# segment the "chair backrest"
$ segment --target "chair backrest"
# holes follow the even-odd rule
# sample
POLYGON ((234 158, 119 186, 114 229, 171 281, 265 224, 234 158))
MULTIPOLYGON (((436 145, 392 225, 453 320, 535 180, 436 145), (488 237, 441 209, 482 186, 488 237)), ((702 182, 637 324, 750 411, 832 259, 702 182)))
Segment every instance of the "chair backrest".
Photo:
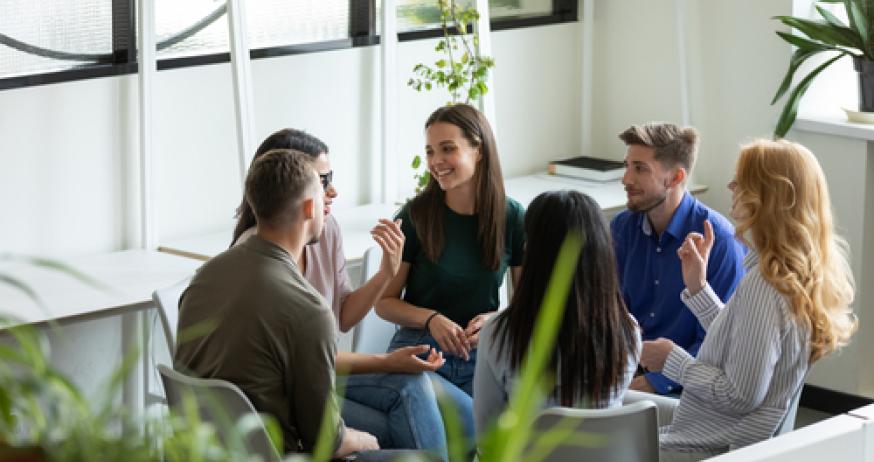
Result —
POLYGON ((774 436, 778 436, 794 430, 796 417, 803 388, 804 380, 802 380, 791 400, 791 401, 781 423, 775 431, 774 436))
POLYGON ((572 430, 571 434, 560 440, 555 448, 542 461, 557 462, 587 460, 603 462, 659 462, 658 427, 658 416, 656 404, 650 401, 640 401, 612 409, 580 409, 560 407, 547 408, 540 413, 534 424, 535 438, 550 430, 572 430))
POLYGON ((170 409, 182 414, 185 400, 193 399, 196 404, 201 421, 213 424, 222 442, 230 446, 237 440, 244 445, 248 454, 260 456, 262 461, 280 461, 280 454, 271 442, 261 419, 253 405, 241 390, 231 382, 217 379, 201 379, 188 376, 163 365, 158 365, 170 409), (235 432, 235 426, 240 420, 249 416, 257 417, 254 427, 240 442, 235 432))
POLYGON ((153 300, 157 306, 161 320, 163 329, 171 357, 175 352, 175 346, 179 314, 179 304, 181 296, 191 281, 191 277, 187 277, 171 286, 154 291, 152 295, 153 300))
MULTIPOLYGON (((355 331, 353 345, 353 352, 378 354, 386 352, 392 338, 397 330, 397 326, 380 317, 372 308, 357 325, 355 331)), ((364 254, 361 271, 362 276, 361 285, 375 275, 379 268, 382 254, 380 247, 371 247, 364 254)))

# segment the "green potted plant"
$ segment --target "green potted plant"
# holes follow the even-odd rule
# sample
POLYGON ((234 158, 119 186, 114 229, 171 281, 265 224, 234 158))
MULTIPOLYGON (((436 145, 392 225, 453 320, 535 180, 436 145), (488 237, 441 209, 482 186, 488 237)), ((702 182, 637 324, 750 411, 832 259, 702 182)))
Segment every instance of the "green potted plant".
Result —
POLYGON ((776 138, 784 137, 796 119, 799 102, 817 75, 833 63, 845 56, 851 56, 854 62, 854 66, 859 75, 859 110, 865 112, 874 112, 874 0, 821 0, 817 3, 842 3, 849 20, 847 24, 819 4, 816 8, 822 19, 813 20, 791 16, 777 16, 773 18, 799 31, 803 36, 780 31, 775 32, 780 37, 797 48, 791 57, 788 70, 771 103, 773 105, 788 92, 788 96, 774 132, 776 138), (833 52, 833 56, 807 73, 791 90, 793 79, 800 66, 811 58, 824 52, 833 52))
MULTIPOLYGON (((453 0, 436 0, 443 36, 437 43, 434 49, 438 54, 438 58, 432 65, 417 63, 412 70, 413 75, 406 84, 417 91, 429 91, 435 88, 446 88, 450 98, 447 104, 465 103, 470 104, 479 101, 488 90, 487 82, 489 69, 494 66, 494 61, 491 57, 479 55, 479 35, 474 27, 472 34, 466 34, 480 17, 475 7, 463 5, 470 3, 453 0)), ((427 185, 430 175, 427 170, 421 173, 422 161, 421 155, 415 155, 412 162, 417 193, 427 185)))

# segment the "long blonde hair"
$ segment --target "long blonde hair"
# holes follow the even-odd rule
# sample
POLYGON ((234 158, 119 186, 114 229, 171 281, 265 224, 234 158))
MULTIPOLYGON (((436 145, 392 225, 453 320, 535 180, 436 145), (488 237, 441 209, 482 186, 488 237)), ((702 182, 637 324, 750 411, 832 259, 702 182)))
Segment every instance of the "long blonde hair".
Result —
POLYGON ((810 362, 815 361, 847 344, 858 324, 849 306, 854 299, 854 283, 848 260, 846 242, 834 232, 831 205, 825 177, 817 160, 809 150, 799 144, 783 140, 757 140, 743 147, 737 165, 735 214, 740 222, 736 228, 736 235, 757 250, 759 257, 759 267, 763 278, 788 298, 793 315, 810 333, 810 362))

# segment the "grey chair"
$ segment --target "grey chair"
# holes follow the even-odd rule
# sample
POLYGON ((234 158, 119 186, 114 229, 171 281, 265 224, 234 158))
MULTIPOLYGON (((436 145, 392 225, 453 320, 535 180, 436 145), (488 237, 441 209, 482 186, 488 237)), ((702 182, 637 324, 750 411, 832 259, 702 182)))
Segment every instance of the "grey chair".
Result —
POLYGON ((803 388, 804 381, 803 379, 794 395, 785 414, 781 423, 773 435, 778 436, 794 430, 796 417, 803 388))
POLYGON ((190 283, 192 277, 187 277, 182 280, 168 287, 156 290, 152 295, 153 300, 157 306, 162 325, 163 330, 171 357, 175 351, 175 346, 179 315, 179 304, 182 294, 190 283))
MULTIPOLYGON (((386 352, 391 340, 398 328, 396 324, 386 321, 377 314, 372 308, 356 326, 353 341, 353 351, 359 353, 381 354, 386 352)), ((365 252, 361 270, 362 278, 359 286, 375 275, 379 268, 382 253, 380 247, 371 247, 365 252)))
POLYGON ((147 406, 155 404, 166 404, 165 394, 158 390, 153 390, 151 384, 158 381, 151 366, 167 360, 172 361, 175 350, 175 345, 179 314, 179 301, 182 294, 189 284, 192 277, 189 276, 168 287, 156 290, 152 293, 152 298, 157 308, 158 317, 161 323, 163 335, 167 344, 167 351, 155 350, 154 333, 151 334, 149 339, 148 376, 147 374, 145 401, 147 406))
POLYGON ((225 380, 193 378, 163 365, 158 365, 170 409, 182 414, 186 400, 194 400, 201 420, 213 424, 222 442, 230 447, 240 442, 248 454, 260 456, 262 461, 277 461, 281 459, 279 452, 270 440, 263 422, 252 404, 243 392, 235 385, 225 380), (257 417, 246 435, 240 439, 235 427, 238 422, 250 416, 257 417))
POLYGON ((639 401, 634 403, 611 409, 580 409, 560 407, 547 408, 541 412, 534 422, 534 437, 528 447, 529 451, 536 446, 538 437, 551 430, 572 430, 571 434, 560 440, 542 460, 546 462, 558 462, 586 460, 604 462, 659 462, 658 425, 658 416, 656 404, 650 401, 639 401))

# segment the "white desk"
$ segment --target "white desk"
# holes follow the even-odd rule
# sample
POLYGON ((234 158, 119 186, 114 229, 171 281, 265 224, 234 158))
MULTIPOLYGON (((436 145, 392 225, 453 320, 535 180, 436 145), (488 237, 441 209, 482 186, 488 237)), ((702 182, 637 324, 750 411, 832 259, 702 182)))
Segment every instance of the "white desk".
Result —
MULTIPOLYGON (((572 189, 578 190, 592 197, 607 215, 611 215, 623 209, 626 203, 626 197, 623 185, 618 181, 602 183, 582 180, 569 177, 550 175, 542 173, 508 179, 505 183, 506 193, 526 207, 540 193, 551 190, 572 189)), ((358 266, 366 250, 375 245, 369 232, 379 218, 390 218, 399 209, 399 205, 383 204, 368 204, 352 208, 336 210, 335 216, 340 226, 344 242, 344 253, 350 267, 358 266)), ((214 233, 166 242, 157 248, 161 251, 205 261, 228 248, 232 234, 231 228, 214 233)), ((688 189, 695 195, 708 189, 701 185, 694 185, 688 189)))
POLYGON ((105 289, 93 287, 63 272, 16 262, 4 262, 0 268, 0 272, 8 274, 25 283, 41 298, 46 307, 42 308, 22 292, 8 285, 0 284, 0 315, 14 318, 23 323, 44 323, 50 321, 78 320, 135 311, 152 305, 151 293, 156 289, 167 286, 193 274, 201 262, 151 250, 130 250, 80 258, 58 260, 104 285, 105 289))
MULTIPOLYGON (((0 284, 0 315, 15 320, 0 326, 0 330, 15 324, 60 325, 62 330, 46 329, 49 335, 59 332, 63 349, 80 341, 91 345, 94 357, 80 358, 76 356, 87 354, 77 351, 59 351, 65 359, 74 357, 82 368, 71 368, 71 364, 62 363, 68 374, 95 385, 92 381, 94 374, 103 375, 117 366, 115 353, 120 346, 107 338, 120 338, 121 358, 126 358, 130 352, 140 352, 140 367, 133 368, 124 381, 122 396, 125 407, 134 412, 141 411, 145 403, 145 392, 149 389, 150 365, 148 360, 149 326, 145 321, 144 310, 154 307, 151 296, 155 289, 168 286, 194 273, 201 262, 151 250, 131 250, 87 257, 59 260, 103 285, 103 288, 94 287, 63 272, 16 262, 0 262, 0 272, 26 284, 39 296, 45 306, 40 306, 24 293, 6 284, 0 284), (94 327, 84 333, 77 329, 78 321, 88 321, 119 315, 121 332, 103 334, 94 327), (82 339, 64 332, 66 328, 88 337, 82 339)), ((96 391, 89 389, 85 393, 96 391)))

